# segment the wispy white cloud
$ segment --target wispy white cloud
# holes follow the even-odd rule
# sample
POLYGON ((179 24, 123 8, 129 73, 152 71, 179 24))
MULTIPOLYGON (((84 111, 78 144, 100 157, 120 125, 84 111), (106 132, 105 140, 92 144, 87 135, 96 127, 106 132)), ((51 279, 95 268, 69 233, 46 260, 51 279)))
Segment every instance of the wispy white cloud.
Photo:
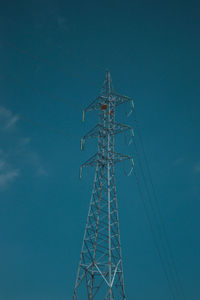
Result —
POLYGON ((19 119, 19 116, 15 115, 11 117, 10 117, 5 125, 5 129, 8 129, 13 127, 13 125, 14 127, 16 123, 19 119))
POLYGON ((57 20, 56 18, 57 22, 57 24, 60 29, 62 29, 67 30, 68 28, 67 19, 66 18, 61 16, 57 16, 57 20))
POLYGON ((12 182, 20 175, 20 171, 12 166, 8 163, 5 157, 5 155, 2 150, 0 153, 0 188, 5 187, 12 182))
POLYGON ((175 167, 180 167, 185 165, 186 168, 190 169, 191 172, 196 173, 200 173, 200 161, 195 161, 197 162, 187 160, 184 158, 181 157, 176 159, 172 162, 172 166, 175 167))
POLYGON ((23 175, 23 170, 28 167, 37 176, 47 176, 48 174, 43 165, 40 157, 38 153, 31 148, 31 141, 30 137, 24 137, 21 133, 20 127, 18 126, 19 116, 6 108, 0 105, 0 189, 7 187, 16 180, 19 176, 23 175), (9 146, 12 144, 12 147, 9 146))
POLYGON ((176 159, 172 162, 173 167, 174 166, 180 166, 184 161, 185 160, 181 157, 180 157, 176 159))
POLYGON ((8 118, 11 116, 12 116, 12 115, 11 111, 10 111, 5 108, 1 106, 0 107, 0 116, 3 117, 1 116, 8 118))
POLYGON ((35 175, 39 177, 42 176, 47 176, 48 174, 47 170, 44 167, 41 161, 41 159, 39 155, 38 154, 38 153, 31 151, 30 151, 26 153, 26 159, 29 165, 32 165, 34 169, 35 173, 35 175))
POLYGON ((19 116, 14 114, 9 110, 1 106, 0 107, 0 117, 1 125, 2 123, 1 129, 5 130, 14 128, 16 124, 19 119, 19 116))
POLYGON ((194 166, 194 170, 196 173, 200 173, 200 162, 197 162, 194 166))
POLYGON ((0 173, 4 168, 6 163, 5 160, 1 159, 0 162, 0 173))
POLYGON ((24 146, 28 145, 30 143, 31 139, 28 137, 23 137, 19 139, 19 145, 24 146))
POLYGON ((65 31, 69 29, 68 20, 63 14, 60 10, 56 4, 55 2, 51 7, 49 6, 47 10, 45 7, 45 11, 39 10, 33 14, 33 19, 32 19, 34 27, 37 29, 46 28, 52 28, 61 30, 65 30, 65 31))
POLYGON ((43 166, 39 166, 41 167, 38 167, 37 171, 37 175, 40 176, 48 176, 48 173, 43 166))
POLYGON ((5 170, 1 173, 0 171, 0 187, 4 187, 11 183, 13 181, 18 177, 20 172, 19 171, 18 169, 14 169, 10 170, 5 170))

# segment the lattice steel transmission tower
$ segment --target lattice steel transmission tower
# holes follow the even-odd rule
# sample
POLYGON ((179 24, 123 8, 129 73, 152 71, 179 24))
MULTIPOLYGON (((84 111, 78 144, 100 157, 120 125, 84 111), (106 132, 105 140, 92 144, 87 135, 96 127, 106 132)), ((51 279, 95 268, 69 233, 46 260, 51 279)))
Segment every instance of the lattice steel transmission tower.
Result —
POLYGON ((128 97, 119 95, 114 92, 109 71, 107 71, 105 80, 100 94, 83 112, 83 120, 85 116, 85 113, 93 110, 98 112, 99 116, 98 124, 90 131, 85 135, 81 141, 81 146, 83 149, 85 140, 89 138, 97 138, 98 142, 98 152, 81 166, 81 174, 83 167, 90 166, 96 166, 96 170, 89 210, 87 220, 76 281, 73 296, 73 300, 91 300, 95 299, 108 300, 116 300, 125 299, 124 280, 122 261, 120 238, 117 200, 115 176, 115 164, 124 160, 130 160, 133 169, 133 159, 129 156, 120 154, 114 151, 115 134, 128 130, 132 131, 131 126, 120 124, 115 121, 115 111, 117 106, 129 102, 133 105, 132 99, 128 97))

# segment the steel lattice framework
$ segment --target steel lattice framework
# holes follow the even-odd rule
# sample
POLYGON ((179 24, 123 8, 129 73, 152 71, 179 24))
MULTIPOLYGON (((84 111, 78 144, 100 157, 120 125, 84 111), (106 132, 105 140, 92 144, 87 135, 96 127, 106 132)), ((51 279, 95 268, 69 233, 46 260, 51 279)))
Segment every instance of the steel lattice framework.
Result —
POLYGON ((119 95, 114 92, 109 71, 106 71, 106 78, 99 97, 94 100, 83 112, 83 119, 86 112, 96 110, 99 115, 98 125, 85 135, 81 141, 81 146, 83 149, 86 138, 98 138, 98 152, 81 166, 81 173, 83 167, 90 166, 96 166, 96 170, 89 210, 87 220, 76 281, 73 296, 73 300, 87 300, 100 299, 102 300, 125 299, 124 280, 122 261, 120 238, 115 176, 115 164, 124 160, 130 160, 133 166, 133 159, 129 156, 120 154, 114 151, 115 134, 128 130, 132 130, 131 126, 120 124, 115 121, 115 113, 116 107, 124 103, 129 102, 133 105, 132 99, 128 97, 119 95))

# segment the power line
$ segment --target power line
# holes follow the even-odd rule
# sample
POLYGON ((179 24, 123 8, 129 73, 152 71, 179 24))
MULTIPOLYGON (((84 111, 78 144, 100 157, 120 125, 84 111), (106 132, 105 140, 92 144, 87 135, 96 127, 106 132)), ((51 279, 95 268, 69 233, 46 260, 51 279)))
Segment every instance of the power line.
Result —
MULTIPOLYGON (((159 221, 160 226, 159 227, 160 235, 163 239, 165 242, 166 246, 166 250, 169 255, 168 259, 169 263, 172 267, 173 268, 171 272, 175 278, 177 292, 179 290, 183 299, 186 299, 185 296, 180 280, 175 262, 173 257, 171 248, 167 234, 164 221, 163 220, 158 201, 157 197, 150 170, 142 138, 137 120, 135 111, 133 111, 134 120, 136 125, 136 128, 141 145, 144 158, 149 178, 150 178, 150 182, 152 189, 153 193, 154 204, 152 203, 151 199, 144 173, 142 166, 141 160, 137 149, 135 141, 134 142, 135 147, 140 165, 142 175, 144 182, 149 198, 149 203, 154 215, 154 217, 157 221, 157 216, 159 221), (157 208, 157 213, 155 212, 154 203, 157 208)), ((163 247, 165 247, 164 244, 163 247)))
POLYGON ((137 175, 135 169, 133 169, 133 172, 136 180, 136 184, 137 184, 140 196, 145 213, 148 223, 153 239, 155 247, 159 257, 161 263, 162 269, 163 267, 164 274, 166 278, 171 295, 173 299, 176 299, 174 292, 173 286, 170 279, 168 272, 166 268, 165 262, 161 253, 159 245, 157 241, 157 240, 153 225, 151 221, 151 218, 145 201, 144 198, 141 186, 137 175))
MULTIPOLYGON (((148 202, 153 213, 153 216, 155 221, 158 226, 157 227, 161 242, 162 242, 163 239, 164 241, 165 242, 164 238, 162 234, 162 230, 161 227, 162 225, 159 219, 158 219, 156 211, 154 205, 152 201, 151 193, 150 193, 146 179, 142 165, 141 160, 137 147, 135 139, 134 140, 134 146, 136 154, 136 156, 138 160, 144 184, 147 193, 148 201, 148 202)), ((165 244, 166 243, 161 243, 162 248, 165 253, 166 257, 166 261, 168 266, 168 268, 174 281, 176 290, 179 295, 179 289, 177 285, 176 278, 174 280, 174 274, 173 265, 168 256, 168 252, 166 248, 165 249, 165 244), (171 267, 172 264, 172 269, 171 267)))

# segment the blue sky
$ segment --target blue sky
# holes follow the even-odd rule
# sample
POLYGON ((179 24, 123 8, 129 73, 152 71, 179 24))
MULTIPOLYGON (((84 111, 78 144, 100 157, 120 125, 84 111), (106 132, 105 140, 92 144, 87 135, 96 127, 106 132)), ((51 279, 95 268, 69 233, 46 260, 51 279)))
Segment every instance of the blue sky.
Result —
MULTIPOLYGON (((88 146, 83 154, 80 150, 80 139, 96 122, 96 114, 88 115, 85 123, 81 124, 81 109, 85 107, 98 95, 105 76, 106 69, 110 69, 115 90, 134 99, 136 112, 158 197, 159 205, 162 213, 177 269, 181 279, 186 299, 195 300, 200 299, 200 239, 199 235, 200 153, 199 131, 200 93, 199 77, 200 61, 200 45, 199 36, 200 22, 198 1, 80 1, 5 1, 1 3, 0 18, 0 84, 1 88, 0 119, 0 198, 0 295, 2 300, 34 300, 71 299, 76 275, 90 196, 94 170, 84 171, 83 181, 78 181, 79 165, 96 151, 95 142, 88 146)), ((123 168, 117 167, 118 199, 120 211, 120 223, 127 299, 172 300, 153 241, 133 176, 125 177, 123 168)), ((133 143, 127 148, 122 137, 116 143, 116 147, 133 156, 137 167, 133 143)), ((126 118, 123 107, 118 115, 120 120, 134 127, 133 117, 126 118)))

